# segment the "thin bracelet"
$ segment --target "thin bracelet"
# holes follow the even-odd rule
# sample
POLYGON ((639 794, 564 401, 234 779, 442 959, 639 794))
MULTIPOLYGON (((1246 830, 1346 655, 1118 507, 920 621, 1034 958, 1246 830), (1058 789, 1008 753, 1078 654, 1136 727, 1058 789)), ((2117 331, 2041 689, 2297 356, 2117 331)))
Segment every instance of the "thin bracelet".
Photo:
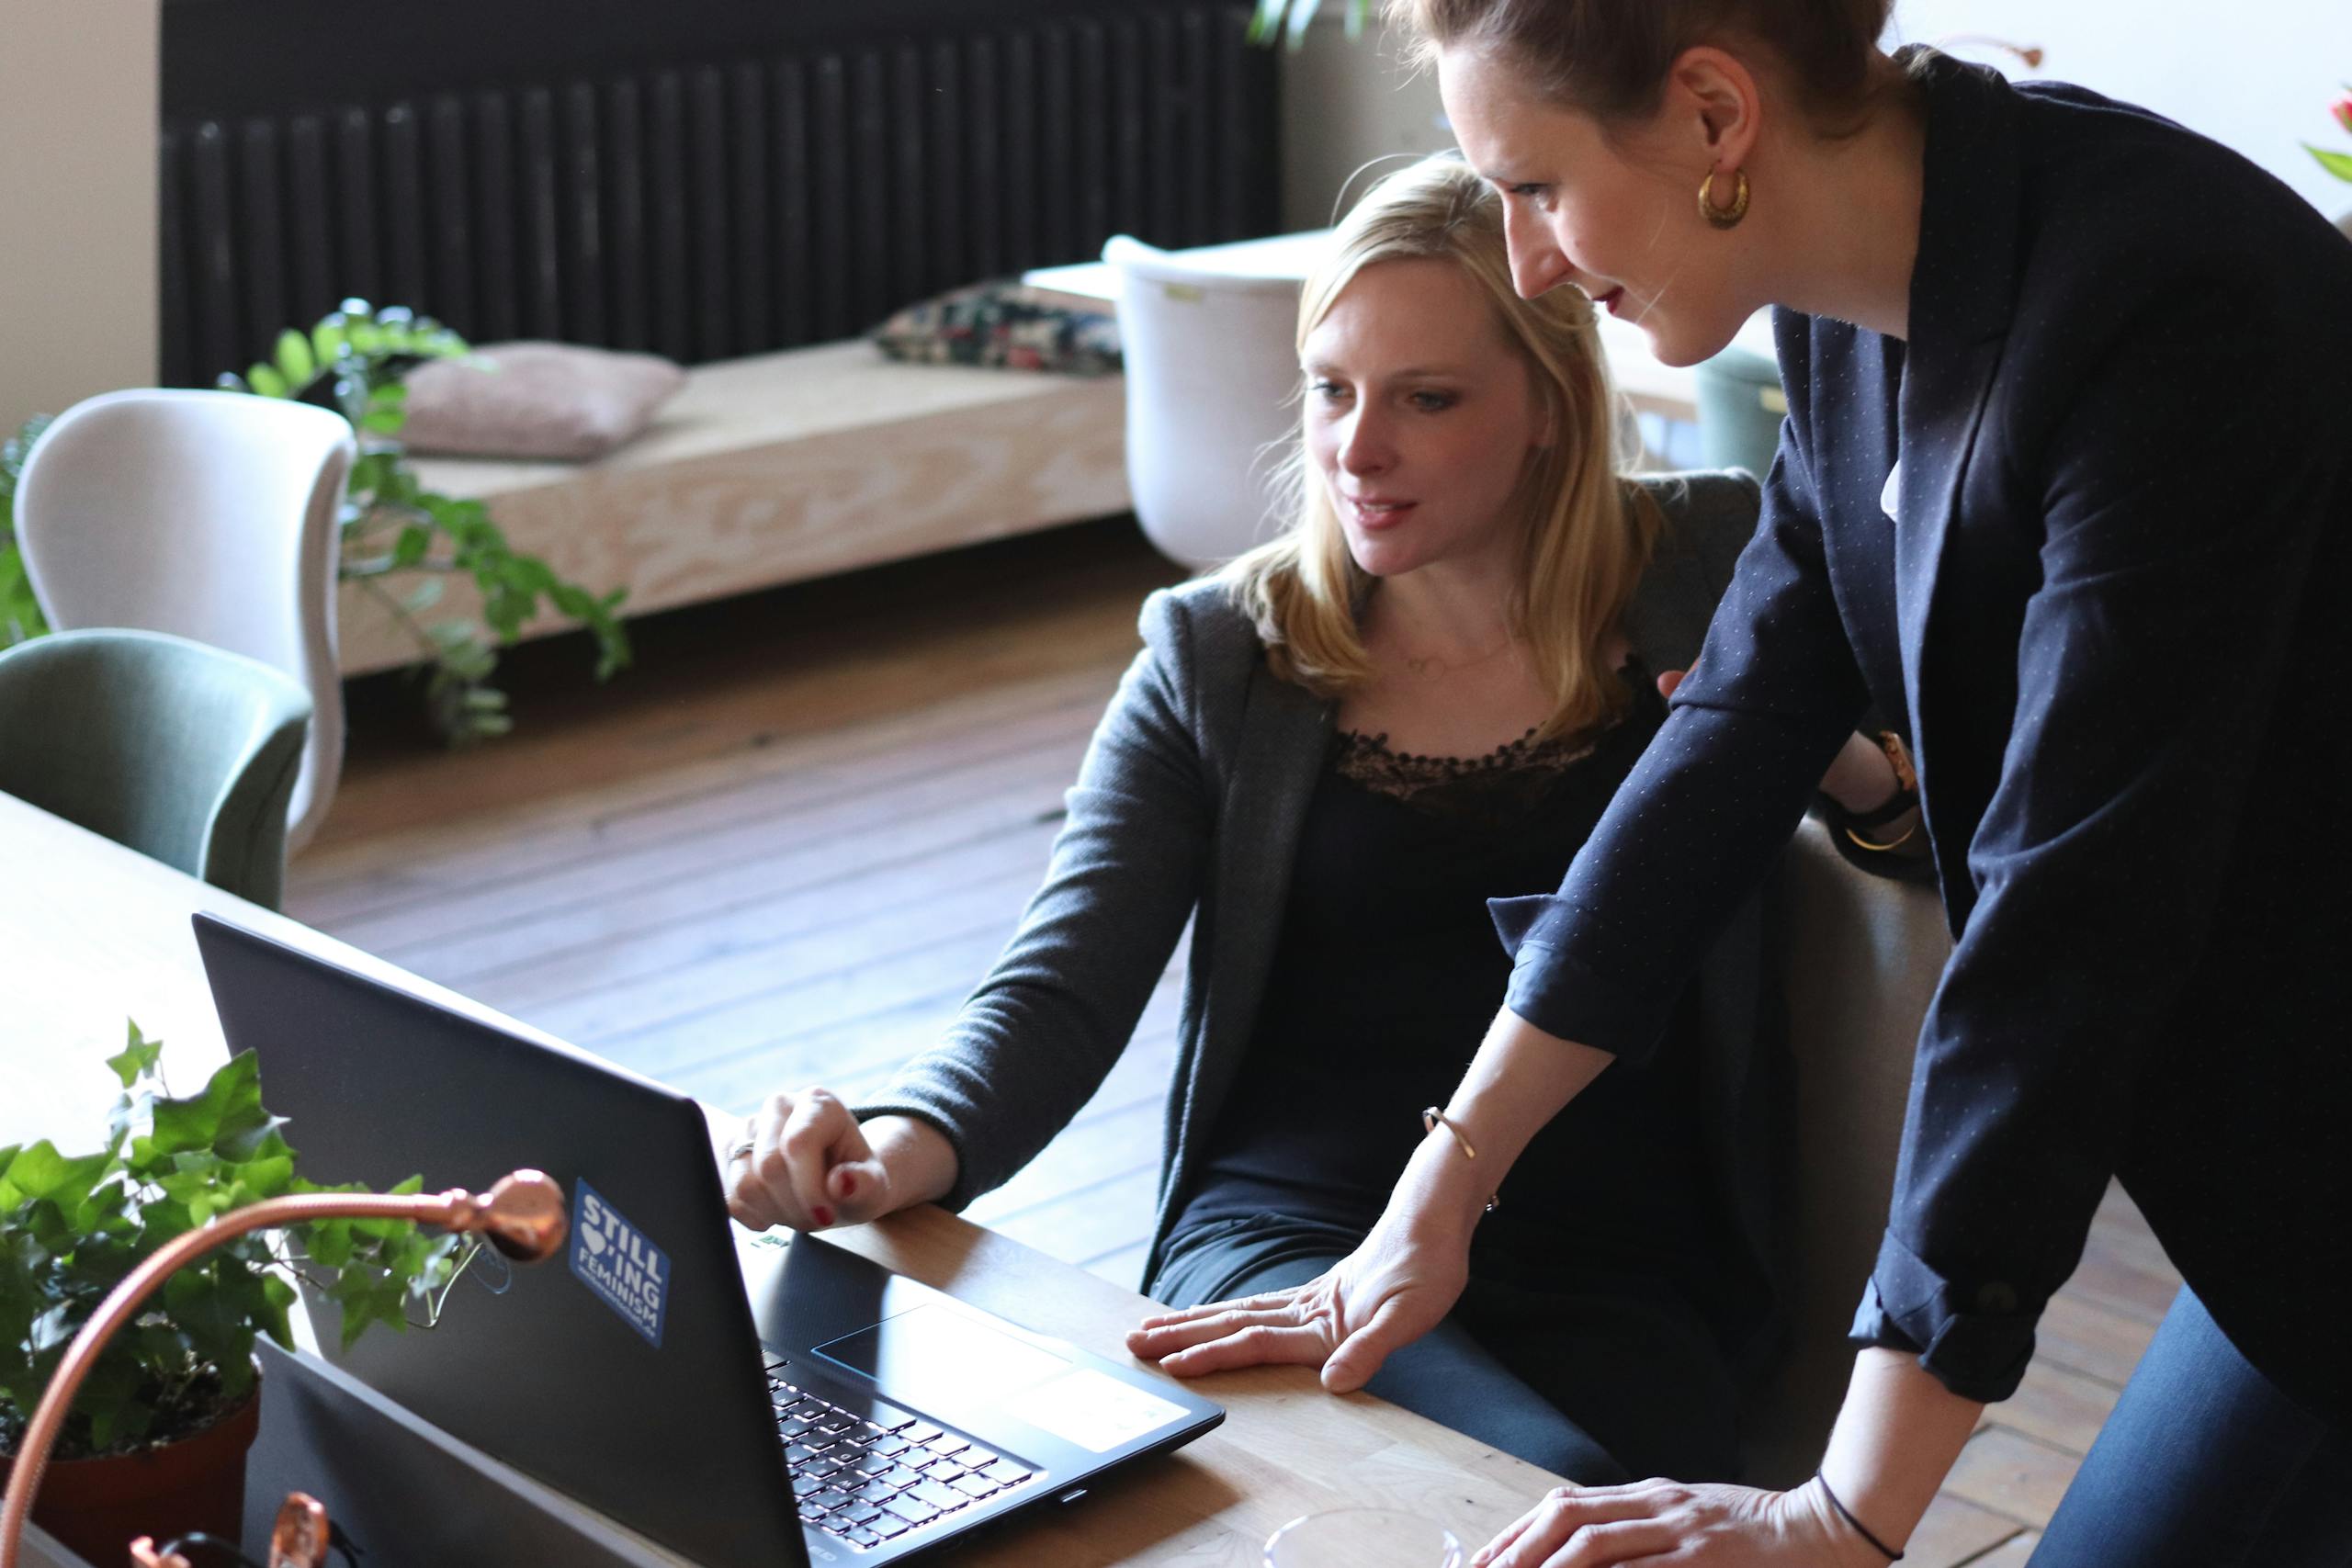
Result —
POLYGON ((1894 850, 1908 842, 1917 834, 1920 820, 1915 817, 1910 825, 1894 840, 1883 842, 1878 842, 1864 839, 1850 827, 1843 829, 1849 839, 1858 846, 1867 851, 1881 852, 1894 850))
POLYGON ((1838 1513, 1871 1546, 1892 1562, 1901 1562, 1905 1553, 1889 1548, 1865 1526, 1839 1499, 1830 1486, 1824 1473, 1817 1469, 1813 1479, 1820 1483, 1821 1489, 1838 1513))
POLYGON ((1839 806, 1839 813, 1849 826, 1867 828, 1878 828, 1896 820, 1918 807, 1919 798, 1916 791, 1898 788, 1880 805, 1866 811, 1850 810, 1839 806))
MULTIPOLYGON (((1476 1151, 1458 1124, 1445 1114, 1439 1106, 1428 1106, 1422 1112, 1425 1134, 1434 1132, 1437 1126, 1443 1125, 1453 1136, 1466 1158, 1474 1162, 1477 1157, 1476 1151)), ((1489 1197, 1484 1207, 1484 1213, 1494 1213, 1499 1208, 1499 1199, 1498 1194, 1489 1197)))
POLYGON ((1916 815, 1905 831, 1893 840, 1880 842, 1861 837, 1856 828, 1875 829, 1900 818, 1906 811, 1917 813, 1920 807, 1918 776, 1907 747, 1897 731, 1881 729, 1873 736, 1894 776, 1896 788, 1884 803, 1866 812, 1849 811, 1833 799, 1841 829, 1855 845, 1871 852, 1889 852, 1909 842, 1917 832, 1921 818, 1916 815))

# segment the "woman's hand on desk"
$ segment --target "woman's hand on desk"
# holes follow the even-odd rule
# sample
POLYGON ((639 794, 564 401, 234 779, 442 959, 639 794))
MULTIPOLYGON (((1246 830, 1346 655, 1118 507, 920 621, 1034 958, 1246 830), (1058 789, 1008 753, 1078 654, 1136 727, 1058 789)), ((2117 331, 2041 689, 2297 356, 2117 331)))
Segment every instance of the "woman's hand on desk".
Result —
POLYGON ((865 1223, 905 1207, 939 1197, 952 1187, 958 1165, 954 1148, 936 1128, 909 1116, 878 1116, 862 1125, 836 1096, 820 1087, 770 1096, 746 1125, 747 1151, 729 1160, 724 1173, 730 1214, 753 1230, 783 1225, 805 1231, 865 1223))
POLYGON ((1392 1353, 1440 1325, 1470 1280, 1470 1229, 1477 1217, 1477 1201, 1434 1201, 1453 1173, 1423 1145, 1365 1242, 1303 1286, 1150 1316, 1125 1337, 1128 1351, 1182 1379, 1268 1361, 1322 1368, 1322 1383, 1335 1394, 1350 1394, 1366 1384, 1392 1353))
POLYGON ((1651 1480, 1623 1486, 1556 1488, 1471 1559, 1472 1568, 1599 1568, 1619 1563, 1686 1565, 1690 1568, 1880 1568, 1903 1550, 1982 1416, 1983 1405, 1949 1391, 1908 1352, 1876 1347, 1861 1352, 1820 1470, 1812 1480, 1785 1493, 1651 1480))
POLYGON ((1326 1390, 1345 1393, 1363 1387, 1391 1354, 1440 1325, 1466 1287, 1471 1235, 1500 1179, 1533 1132, 1607 1064, 1605 1054, 1541 1033, 1506 1010, 1498 1015, 1447 1112, 1447 1127, 1431 1127, 1407 1164, 1382 1215, 1358 1247, 1326 1273, 1298 1287, 1151 1317, 1127 1337, 1128 1350, 1179 1376, 1268 1362, 1318 1366, 1326 1390), (1479 1097, 1546 1107, 1514 1128, 1479 1097), (1474 1140, 1462 1130, 1466 1122, 1479 1141, 1497 1132, 1484 1164, 1464 1156, 1474 1140), (1505 1082, 1514 1051, 1534 1069, 1505 1082))
POLYGON ((1781 1494, 1725 1485, 1689 1485, 1663 1480, 1652 1480, 1614 1487, 1557 1487, 1470 1560, 1471 1568, 1595 1568, 1622 1563, 1670 1563, 1696 1568, 1884 1568, 1885 1559, 1843 1525, 1814 1485, 1781 1494))
POLYGON ((1321 1276, 1295 1288, 1151 1316, 1126 1337, 1129 1351, 1174 1375, 1190 1376, 1262 1362, 1320 1367, 1323 1385, 1333 1393, 1353 1392, 1371 1379, 1389 1354, 1437 1326, 1458 1300, 1467 1281, 1467 1244, 1414 1233, 1384 1218, 1356 1251, 1321 1276))

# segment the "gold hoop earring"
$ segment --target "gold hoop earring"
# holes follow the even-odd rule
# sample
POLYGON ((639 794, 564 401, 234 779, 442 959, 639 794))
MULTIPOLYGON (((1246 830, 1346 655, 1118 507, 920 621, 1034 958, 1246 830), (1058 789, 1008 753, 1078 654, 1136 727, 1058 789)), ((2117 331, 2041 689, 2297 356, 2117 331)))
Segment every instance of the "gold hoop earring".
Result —
POLYGON ((1697 197, 1701 213, 1712 226, 1719 230, 1728 230, 1737 225, 1745 217, 1748 209, 1750 194, 1749 183, 1744 170, 1736 169, 1731 172, 1736 183, 1734 199, 1728 208, 1718 208, 1713 200, 1712 194, 1717 171, 1711 167, 1702 178, 1697 197))

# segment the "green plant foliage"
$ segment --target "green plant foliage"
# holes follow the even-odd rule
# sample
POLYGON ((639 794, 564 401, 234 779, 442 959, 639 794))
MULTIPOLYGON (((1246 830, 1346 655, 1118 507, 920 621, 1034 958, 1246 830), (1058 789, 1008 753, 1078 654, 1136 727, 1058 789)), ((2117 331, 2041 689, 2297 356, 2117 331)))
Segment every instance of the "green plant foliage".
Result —
POLYGON ((0 649, 48 631, 47 623, 34 597, 14 535, 14 500, 24 460, 49 423, 47 416, 36 416, 26 423, 16 434, 0 443, 0 649))
MULTIPOLYGON (((1247 32, 1249 42, 1270 45, 1281 38, 1294 50, 1303 46, 1314 18, 1321 7, 1322 0, 1259 0, 1247 32)), ((1361 37, 1373 10, 1373 0, 1345 0, 1344 22, 1346 36, 1352 40, 1361 37)))
MULTIPOLYGON (((171 1240, 223 1213, 283 1194, 360 1190, 321 1187, 295 1175, 295 1156, 262 1100, 255 1056, 249 1051, 227 1063, 190 1097, 172 1097, 161 1073, 161 1046, 131 1023, 124 1051, 107 1061, 124 1090, 109 1114, 105 1146, 90 1155, 64 1156, 49 1141, 0 1148, 0 1450, 12 1450, 72 1338, 129 1270, 171 1240)), ((288 1319, 298 1277, 311 1281, 341 1304, 345 1346, 375 1323, 401 1330, 415 1309, 429 1322, 469 1244, 453 1235, 425 1234, 408 1222, 336 1220, 239 1237, 174 1275, 140 1317, 110 1344, 76 1401, 60 1443, 59 1458, 126 1451, 181 1436, 208 1424, 251 1392, 255 1336, 291 1344, 288 1319)))
MULTIPOLYGON (((2340 180, 2352 182, 2352 154, 2325 149, 2306 142, 2301 144, 2323 167, 2340 180)), ((2352 83, 2343 84, 2343 96, 2330 106, 2332 114, 2346 131, 2352 131, 2352 83)))
POLYGON ((513 550, 481 502, 452 498, 424 490, 398 439, 406 423, 406 372, 426 360, 460 358, 469 351, 461 338, 430 319, 396 307, 379 310, 351 299, 310 329, 281 332, 269 359, 219 378, 223 389, 315 402, 340 412, 355 427, 361 454, 352 471, 342 517, 342 576, 379 600, 413 635, 425 657, 425 705, 437 728, 457 744, 503 734, 511 728, 504 694, 489 683, 498 659, 492 643, 510 644, 544 605, 582 624, 595 638, 597 680, 606 679, 630 662, 629 641, 617 615, 626 590, 599 594, 559 578, 542 559, 513 550), (471 577, 481 594, 480 621, 424 618, 439 600, 443 579, 452 573, 471 577))

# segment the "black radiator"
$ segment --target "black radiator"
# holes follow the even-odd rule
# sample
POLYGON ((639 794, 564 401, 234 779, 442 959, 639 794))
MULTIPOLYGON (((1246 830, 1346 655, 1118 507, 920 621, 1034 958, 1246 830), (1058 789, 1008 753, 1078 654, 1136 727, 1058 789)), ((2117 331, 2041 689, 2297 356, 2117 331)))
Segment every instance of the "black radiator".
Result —
POLYGON ((1180 246, 1269 232, 1279 212, 1274 63, 1244 41, 1248 0, 167 0, 164 13, 160 365, 165 385, 201 385, 262 354, 281 326, 314 320, 348 294, 418 308, 479 342, 531 336, 657 352, 689 364, 853 335, 903 303, 976 279, 1093 256, 1114 231, 1180 246))

